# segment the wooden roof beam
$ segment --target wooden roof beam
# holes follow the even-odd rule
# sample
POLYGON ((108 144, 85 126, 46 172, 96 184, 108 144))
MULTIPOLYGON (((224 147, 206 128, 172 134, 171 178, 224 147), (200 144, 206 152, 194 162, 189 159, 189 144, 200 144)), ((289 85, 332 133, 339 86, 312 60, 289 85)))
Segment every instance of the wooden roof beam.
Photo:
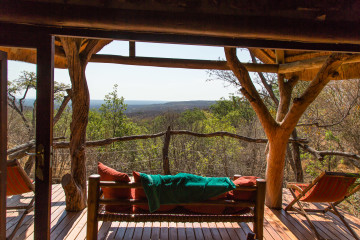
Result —
MULTIPOLYGON (((200 60, 184 59, 163 58, 143 57, 128 57, 113 55, 94 54, 90 60, 90 62, 121 64, 132 65, 162 67, 177 68, 200 69, 230 70, 225 61, 200 60)), ((301 71, 308 69, 320 68, 329 56, 320 56, 314 58, 283 64, 265 64, 243 63, 248 71, 253 72, 263 72, 284 74, 301 71)), ((356 63, 360 63, 360 54, 354 54, 352 57, 344 61, 343 64, 356 63)), ((56 55, 65 57, 63 50, 59 47, 55 48, 56 55)), ((252 51, 256 49, 249 49, 252 51)))
MULTIPOLYGON (((278 73, 284 74, 293 72, 302 71, 306 69, 322 68, 321 67, 327 59, 329 57, 327 56, 320 56, 322 57, 318 57, 290 63, 283 64, 279 64, 279 68, 278 73)), ((360 62, 360 55, 356 54, 344 61, 343 64, 356 63, 360 62)))
MULTIPOLYGON (((198 69, 207 69, 226 70, 231 70, 227 65, 226 61, 199 60, 185 59, 162 58, 144 57, 128 57, 112 55, 94 54, 90 60, 90 62, 107 63, 119 64, 134 65, 143 66, 164 67, 175 68, 198 69)), ((263 72, 278 73, 278 64, 264 64, 244 63, 247 70, 253 72, 263 72)))
POLYGON ((5 22, 40 26, 63 27, 70 27, 111 31, 127 31, 147 33, 181 34, 197 36, 206 36, 236 38, 259 39, 263 39, 282 41, 291 41, 313 43, 330 43, 337 44, 341 43, 354 44, 359 45, 360 35, 358 28, 360 22, 355 19, 353 22, 335 21, 322 21, 307 19, 296 19, 277 16, 249 16, 244 14, 232 15, 208 14, 181 12, 159 12, 132 10, 127 9, 125 10, 109 8, 103 8, 52 3, 29 2, 23 1, 19 4, 15 1, 6 1, 0 4, 0 21, 5 22))

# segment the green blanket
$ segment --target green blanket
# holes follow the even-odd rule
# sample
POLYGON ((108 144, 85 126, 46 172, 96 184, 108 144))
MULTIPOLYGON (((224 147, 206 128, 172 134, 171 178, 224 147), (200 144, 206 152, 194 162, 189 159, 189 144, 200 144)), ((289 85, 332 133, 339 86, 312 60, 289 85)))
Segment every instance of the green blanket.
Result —
POLYGON ((149 209, 150 213, 156 211, 160 206, 160 204, 173 204, 195 202, 206 200, 236 188, 233 182, 228 177, 205 177, 184 173, 180 173, 176 175, 148 175, 141 172, 141 182, 148 199, 149 209))

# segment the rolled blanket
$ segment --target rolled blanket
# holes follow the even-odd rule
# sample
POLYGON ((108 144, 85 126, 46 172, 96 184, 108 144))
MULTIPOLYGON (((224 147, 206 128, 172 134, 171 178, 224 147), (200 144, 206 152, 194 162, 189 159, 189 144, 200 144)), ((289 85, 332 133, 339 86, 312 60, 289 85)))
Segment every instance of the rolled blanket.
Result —
POLYGON ((184 173, 180 173, 176 175, 151 175, 140 173, 142 185, 147 196, 150 212, 154 212, 159 208, 161 204, 177 204, 193 202, 200 202, 227 192, 236 188, 235 184, 227 177, 205 177, 184 173))

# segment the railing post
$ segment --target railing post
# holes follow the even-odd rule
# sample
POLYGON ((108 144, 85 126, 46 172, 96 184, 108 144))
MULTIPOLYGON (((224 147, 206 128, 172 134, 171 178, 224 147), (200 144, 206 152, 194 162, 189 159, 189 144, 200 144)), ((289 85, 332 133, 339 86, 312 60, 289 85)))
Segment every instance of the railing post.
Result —
POLYGON ((257 179, 256 184, 257 187, 254 214, 255 221, 254 222, 254 232, 256 235, 256 239, 262 240, 263 238, 263 232, 264 212, 265 197, 266 185, 266 181, 263 179, 257 179))
POLYGON ((170 142, 171 138, 171 130, 170 125, 167 129, 165 136, 163 150, 163 167, 164 173, 165 175, 169 175, 171 174, 170 172, 169 159, 168 155, 170 142))
POLYGON ((99 198, 100 186, 99 188, 100 180, 100 175, 96 174, 94 174, 89 177, 88 190, 88 203, 87 224, 87 240, 96 240, 98 237, 98 221, 97 216, 98 218, 99 204, 99 198))

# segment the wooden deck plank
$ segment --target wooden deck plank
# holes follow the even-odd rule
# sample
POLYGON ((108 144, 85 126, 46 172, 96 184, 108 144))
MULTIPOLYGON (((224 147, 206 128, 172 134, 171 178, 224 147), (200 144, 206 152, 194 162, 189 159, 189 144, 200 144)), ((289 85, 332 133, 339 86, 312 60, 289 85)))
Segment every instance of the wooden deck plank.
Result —
MULTIPOLYGON (((34 213, 32 210, 24 219, 22 225, 17 231, 16 236, 15 234, 14 238, 25 239, 33 236, 34 228, 34 213)), ((63 197, 63 193, 62 189, 58 188, 56 188, 56 190, 52 196, 52 200, 57 201, 57 200, 61 200, 63 197)), ((8 230, 11 232, 13 227, 15 227, 15 225, 13 225, 11 229, 8 230)), ((30 198, 29 197, 28 202, 32 199, 30 198)), ((19 202, 18 203, 19 205, 23 205, 19 202)), ((32 195, 34 194, 32 193, 28 193, 32 195)), ((18 222, 16 220, 16 222, 14 224, 18 222)))
POLYGON ((205 240, 205 238, 203 234, 203 231, 202 231, 200 223, 196 222, 197 223, 193 223, 193 226, 196 240, 205 240))
POLYGON ((179 240, 184 239, 186 239, 185 224, 183 223, 176 223, 177 227, 178 234, 178 238, 179 240))
MULTIPOLYGON (((332 239, 353 239, 353 237, 348 230, 344 225, 338 218, 338 217, 330 212, 326 214, 316 213, 318 214, 309 214, 309 216, 321 236, 332 239)), ((293 198, 288 191, 284 191, 284 206, 286 206, 293 198)), ((322 209, 321 204, 305 203, 305 208, 318 209, 322 209)), ((304 218, 299 216, 307 227, 310 230, 309 224, 307 222, 304 218)), ((290 214, 295 214, 291 211, 289 211, 290 214)))
POLYGON ((297 239, 301 240, 309 240, 313 239, 313 238, 312 234, 304 229, 302 225, 293 218, 287 213, 283 210, 273 210, 266 208, 267 213, 265 217, 269 217, 273 219, 278 223, 276 224, 283 226, 285 229, 284 230, 287 234, 289 236, 293 239, 299 238, 297 239))
MULTIPOLYGON (((28 192, 30 193, 25 193, 27 194, 13 196, 7 199, 7 205, 10 206, 18 206, 28 204, 34 196, 34 192, 28 192)), ((20 217, 19 213, 21 212, 16 210, 15 210, 13 211, 8 211, 7 214, 7 224, 6 224, 8 233, 9 231, 10 233, 15 226, 15 225, 18 221, 20 217)), ((63 193, 62 189, 60 186, 62 185, 53 185, 53 193, 52 195, 53 199, 54 199, 63 193)))
POLYGON ((152 226, 151 240, 152 239, 159 239, 160 237, 160 222, 154 222, 152 226))
MULTIPOLYGON (((108 232, 111 226, 111 222, 103 222, 103 223, 98 233, 98 239, 103 240, 104 238, 105 240, 108 234, 108 232)), ((77 238, 72 238, 75 239, 77 238)))
POLYGON ((123 238, 125 234, 126 229, 128 225, 128 223, 126 222, 121 222, 119 226, 119 228, 116 234, 114 239, 123 239, 123 238))
POLYGON ((169 240, 169 223, 167 222, 161 222, 160 237, 161 240, 169 240))
POLYGON ((177 240, 178 238, 177 227, 175 222, 170 222, 169 225, 169 239, 172 240, 177 240))
POLYGON ((215 222, 211 222, 210 224, 209 222, 209 228, 212 235, 213 239, 222 239, 220 234, 219 230, 218 230, 215 222))
POLYGON ((235 233, 237 234, 239 240, 240 239, 246 239, 246 235, 244 231, 240 226, 238 223, 231 223, 231 224, 233 228, 235 233))
POLYGON ((191 240, 195 240, 195 234, 194 230, 193 225, 192 223, 187 222, 186 221, 185 226, 186 239, 191 240))
POLYGON ((129 222, 125 232, 124 239, 132 239, 135 229, 136 223, 133 222, 129 222))
POLYGON ((152 222, 145 222, 143 231, 142 238, 143 240, 147 240, 151 238, 152 222))
POLYGON ((86 235, 87 231, 86 225, 84 225, 77 236, 76 240, 84 240, 86 239, 86 235))
POLYGON ((77 238, 78 235, 84 226, 86 226, 87 220, 87 208, 83 210, 83 214, 82 215, 79 219, 73 226, 64 238, 65 239, 70 239, 68 240, 77 239, 77 238))
POLYGON ((204 236, 206 240, 211 239, 215 239, 212 236, 209 225, 208 223, 200 223, 202 230, 204 236))
POLYGON ((218 229, 222 239, 225 240, 229 240, 231 239, 225 227, 224 223, 222 223, 218 222, 217 224, 216 222, 216 225, 218 229))
POLYGON ((225 222, 224 225, 227 232, 231 240, 237 240, 239 239, 231 223, 229 222, 225 222))
POLYGON ((112 222, 107 235, 106 238, 107 239, 114 239, 117 231, 120 225, 120 222, 112 222))
MULTIPOLYGON (((65 194, 61 187, 61 189, 55 193, 59 193, 58 195, 54 194, 54 199, 52 200, 51 213, 51 226, 52 228, 53 227, 55 223, 54 223, 58 216, 62 215, 62 214, 65 209, 65 204, 63 203, 65 196, 65 194)), ((29 240, 34 238, 34 232, 33 234, 34 226, 34 225, 31 226, 32 232, 27 238, 29 240)), ((51 231, 53 230, 51 227, 50 232, 51 231)), ((33 222, 32 224, 34 224, 33 222)))
MULTIPOLYGON (((246 239, 246 235, 250 228, 252 228, 252 224, 236 223, 191 223, 157 222, 153 223, 149 222, 141 223, 111 222, 99 223, 99 239, 161 239, 165 240, 190 239, 198 240, 209 239, 219 240, 232 239, 246 239)), ((86 233, 87 209, 79 213, 71 213, 65 211, 65 195, 61 186, 58 184, 53 186, 51 213, 51 235, 52 239, 86 239, 86 233)), ((281 239, 288 240, 292 239, 309 240, 315 239, 307 222, 303 216, 293 212, 287 213, 283 210, 273 210, 265 207, 264 240, 270 240, 281 239)), ((350 240, 354 239, 338 218, 332 213, 311 215, 310 216, 322 236, 329 239, 339 239, 350 240)), ((33 212, 27 215, 22 225, 17 232, 16 236, 20 239, 33 239, 34 233, 33 212)), ((20 196, 12 197, 8 199, 9 203, 21 204, 30 201, 31 193, 20 196)), ((347 220, 354 228, 355 232, 360 233, 360 219, 345 213, 344 215, 347 220)), ((18 214, 17 212, 8 212, 6 221, 10 231, 18 214)), ((284 193, 284 206, 286 206, 291 199, 289 193, 284 193)), ((315 207, 322 208, 321 204, 315 204, 315 207)))
POLYGON ((143 229, 144 231, 144 226, 145 224, 141 222, 137 222, 139 223, 136 223, 134 234, 132 239, 135 240, 140 240, 142 239, 143 229))

